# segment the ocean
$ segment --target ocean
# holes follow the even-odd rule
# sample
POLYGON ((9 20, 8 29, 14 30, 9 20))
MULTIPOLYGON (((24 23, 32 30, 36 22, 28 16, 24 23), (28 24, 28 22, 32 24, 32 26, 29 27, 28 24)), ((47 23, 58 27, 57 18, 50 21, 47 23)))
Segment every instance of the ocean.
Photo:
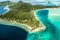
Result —
POLYGON ((37 19, 41 22, 46 26, 46 29, 43 31, 41 31, 33 33, 28 34, 28 36, 27 40, 60 40, 60 8, 46 8, 48 9, 37 10, 35 16, 36 14, 37 19))
POLYGON ((14 26, 6 25, 0 24, 0 40, 26 40, 28 32, 25 30, 21 28, 14 26))

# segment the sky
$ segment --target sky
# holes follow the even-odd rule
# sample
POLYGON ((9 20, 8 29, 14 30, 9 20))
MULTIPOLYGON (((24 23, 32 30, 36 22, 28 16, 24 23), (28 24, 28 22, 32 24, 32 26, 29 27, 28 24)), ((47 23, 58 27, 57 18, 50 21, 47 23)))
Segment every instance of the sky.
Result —
MULTIPOLYGON (((55 4, 60 5, 60 0, 22 0, 22 1, 26 2, 30 2, 35 4, 39 4, 41 2, 45 2, 49 1, 55 4)), ((16 2, 21 1, 19 0, 11 0, 8 1, 16 2)), ((0 1, 7 1, 9 0, 1 0, 0 1)))
MULTIPOLYGON (((60 1, 60 0, 21 0, 23 1, 29 2, 33 2, 40 1, 38 2, 47 1, 60 1)), ((8 0, 11 1, 16 2, 21 1, 19 0, 8 0)), ((0 0, 1 1, 8 1, 6 0, 0 0)))
MULTIPOLYGON (((20 0, 8 0, 14 2, 18 2, 20 0)), ((9 1, 7 0, 0 0, 1 1, 9 1)))

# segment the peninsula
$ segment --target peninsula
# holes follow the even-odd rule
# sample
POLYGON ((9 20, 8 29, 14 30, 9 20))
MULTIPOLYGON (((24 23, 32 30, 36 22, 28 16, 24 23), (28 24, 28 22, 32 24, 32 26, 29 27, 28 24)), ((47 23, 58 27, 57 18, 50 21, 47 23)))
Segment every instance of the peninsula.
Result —
POLYGON ((43 28, 41 29, 43 29, 46 27, 40 22, 37 20, 34 14, 34 12, 38 9, 48 8, 52 8, 56 7, 57 9, 57 6, 48 6, 50 7, 46 6, 36 5, 28 4, 30 3, 25 3, 21 1, 16 3, 12 2, 4 2, 4 4, 1 3, 0 5, 2 6, 5 5, 9 5, 10 11, 5 14, 1 15, 0 16, 1 19, 5 19, 13 23, 13 21, 17 21, 16 22, 28 25, 28 27, 29 27, 33 28, 30 30, 33 31, 31 30, 37 31, 33 29, 35 29, 37 28, 37 30, 40 30, 38 28, 45 27, 43 28))

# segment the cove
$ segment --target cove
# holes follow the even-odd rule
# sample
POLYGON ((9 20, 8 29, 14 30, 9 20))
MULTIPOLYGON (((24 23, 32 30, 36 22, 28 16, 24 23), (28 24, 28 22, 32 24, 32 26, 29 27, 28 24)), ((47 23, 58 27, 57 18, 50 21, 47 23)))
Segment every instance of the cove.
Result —
POLYGON ((10 11, 9 6, 7 5, 5 6, 0 6, 0 15, 4 14, 10 11))
POLYGON ((60 8, 48 8, 46 9, 37 10, 36 12, 36 16, 39 21, 43 23, 46 27, 47 28, 43 31, 41 31, 33 33, 29 33, 27 37, 28 37, 27 40, 60 40, 60 8))

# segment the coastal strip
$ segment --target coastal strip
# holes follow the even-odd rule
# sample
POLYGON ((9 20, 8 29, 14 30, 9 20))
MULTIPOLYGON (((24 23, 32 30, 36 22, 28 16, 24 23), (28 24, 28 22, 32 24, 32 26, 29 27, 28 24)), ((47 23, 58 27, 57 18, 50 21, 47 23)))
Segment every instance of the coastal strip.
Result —
POLYGON ((13 20, 9 21, 5 19, 1 19, 0 17, 0 24, 9 25, 19 27, 29 32, 31 31, 31 27, 25 24, 19 23, 15 21, 11 21, 13 20))

